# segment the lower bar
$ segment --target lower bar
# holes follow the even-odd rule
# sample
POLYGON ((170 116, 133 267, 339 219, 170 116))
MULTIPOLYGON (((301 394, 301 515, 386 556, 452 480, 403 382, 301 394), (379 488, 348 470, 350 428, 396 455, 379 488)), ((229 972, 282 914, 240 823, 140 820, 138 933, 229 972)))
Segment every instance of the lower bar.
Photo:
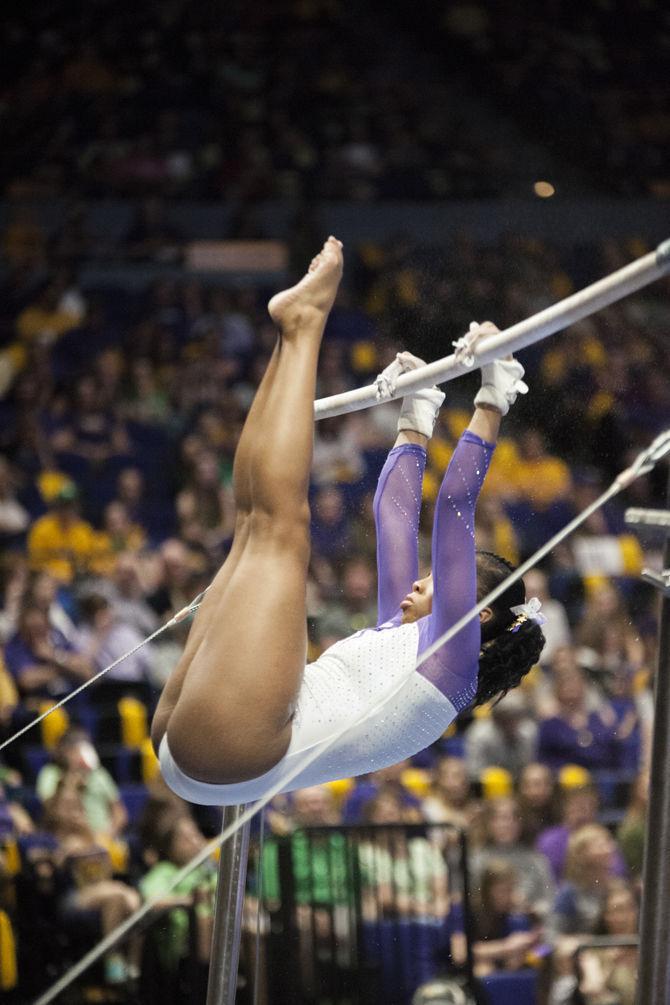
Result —
MULTIPOLYGON (((250 826, 248 821, 221 848, 207 997, 206 1005, 235 1005, 241 935, 242 912, 245 892, 250 826)), ((244 811, 244 806, 225 806, 223 814, 223 830, 238 820, 244 811)))

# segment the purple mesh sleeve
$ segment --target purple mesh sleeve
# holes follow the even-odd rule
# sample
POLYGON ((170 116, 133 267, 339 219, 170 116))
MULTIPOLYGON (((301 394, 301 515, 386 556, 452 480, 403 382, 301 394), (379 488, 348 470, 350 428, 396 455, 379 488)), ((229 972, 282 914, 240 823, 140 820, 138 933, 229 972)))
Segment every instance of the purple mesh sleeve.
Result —
POLYGON ((400 618, 399 606, 418 576, 418 530, 421 505, 422 483, 426 460, 426 449, 413 443, 391 449, 381 472, 373 503, 377 540, 378 603, 378 625, 400 618))
MULTIPOLYGON (((435 508, 432 541, 433 601, 431 615, 420 622, 419 655, 423 652, 476 603, 477 593, 474 517, 476 502, 490 462, 494 446, 467 430, 460 438, 442 482, 435 508)), ((479 651, 481 642, 479 620, 475 617, 452 640, 445 644, 419 668, 419 672, 433 683, 452 703, 458 712, 469 705, 476 694, 479 651)))

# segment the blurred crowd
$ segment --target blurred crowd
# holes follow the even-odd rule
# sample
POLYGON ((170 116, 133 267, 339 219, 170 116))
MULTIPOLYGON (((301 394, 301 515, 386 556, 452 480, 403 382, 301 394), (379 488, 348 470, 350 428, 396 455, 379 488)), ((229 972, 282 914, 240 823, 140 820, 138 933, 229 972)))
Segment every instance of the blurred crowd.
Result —
MULTIPOLYGON (((229 548, 235 513, 230 479, 237 437, 276 336, 265 312, 262 288, 223 290, 200 281, 160 281, 145 289, 104 291, 81 288, 75 272, 39 266, 17 287, 8 282, 2 305, 0 476, 0 724, 5 738, 137 645, 206 587, 229 548)), ((575 987, 608 989, 630 1003, 634 958, 628 950, 582 953, 578 975, 573 950, 593 933, 633 934, 640 883, 657 629, 656 598, 638 579, 643 564, 659 567, 662 540, 652 532, 631 534, 622 519, 625 504, 663 505, 663 479, 649 474, 631 486, 623 503, 610 502, 527 577, 527 595, 540 597, 547 616, 545 653, 524 687, 481 715, 463 718, 433 747, 387 772, 276 801, 268 828, 279 838, 307 825, 451 821, 470 833, 478 973, 534 966, 547 975, 551 1005, 571 1001, 575 987)), ((15 926, 22 981, 36 979, 25 962, 26 938, 52 975, 92 934, 110 931, 148 896, 156 896, 219 824, 210 812, 187 807, 163 789, 147 735, 151 712, 189 631, 185 622, 136 651, 4 754, 1 810, 3 903, 15 926)), ((506 425, 478 509, 477 544, 516 563, 595 498, 670 416, 666 338, 668 310, 661 285, 522 354, 531 391, 506 425)), ((370 382, 400 347, 438 358, 470 320, 516 321, 644 249, 634 242, 575 248, 571 256, 537 240, 507 239, 485 249, 459 237, 441 249, 418 248, 402 241, 358 247, 325 337, 317 381, 319 397, 370 382)), ((310 659, 338 639, 375 622, 376 580, 372 495, 382 462, 395 434, 396 404, 317 423, 311 488, 313 549, 308 592, 310 659)), ((212 865, 163 901, 163 936, 107 955, 102 976, 109 986, 136 987, 193 966, 203 980, 211 922, 212 865)), ((467 422, 475 378, 452 383, 430 447, 420 545, 423 565, 429 561, 432 502, 457 437, 467 422)), ((410 884, 396 913, 453 920, 452 959, 458 960, 458 906, 444 882, 445 864, 431 842, 403 852, 421 861, 422 896, 410 884)), ((383 905, 383 871, 400 867, 361 847, 361 869, 383 905)))
POLYGON ((246 203, 259 199, 306 196, 328 198, 436 198, 452 195, 493 195, 520 172, 511 151, 497 155, 487 150, 485 132, 450 100, 444 81, 429 69, 394 28, 393 18, 333 1, 305 3, 288 0, 272 5, 227 4, 224 11, 189 5, 181 0, 144 7, 98 0, 91 4, 75 3, 64 15, 57 5, 43 4, 35 22, 16 13, 8 22, 3 125, 12 152, 3 168, 5 192, 25 197, 137 195, 225 199, 246 203), (435 100, 429 105, 422 98, 428 86, 435 100), (449 146, 449 165, 443 161, 445 146, 449 146))
POLYGON ((350 6, 338 0, 287 0, 269 5, 229 4, 217 11, 175 0, 156 6, 96 0, 67 7, 45 2, 29 18, 16 9, 6 21, 0 114, 8 150, 1 169, 3 191, 12 197, 93 197, 157 195, 181 198, 225 198, 245 205, 266 198, 426 199, 530 194, 538 142, 546 149, 542 164, 563 164, 562 184, 594 191, 586 170, 598 169, 600 190, 612 194, 667 196, 668 182, 663 156, 668 130, 667 95, 657 85, 667 71, 667 14, 661 4, 631 5, 625 16, 608 1, 579 8, 553 3, 538 10, 510 3, 422 4, 418 20, 415 4, 350 6), (580 150, 581 176, 566 154, 567 144, 580 150))
POLYGON ((508 1, 492 5, 470 0, 455 4, 427 3, 431 27, 441 25, 441 45, 465 46, 470 60, 481 70, 483 86, 491 85, 500 107, 522 119, 529 133, 553 149, 578 148, 581 169, 599 171, 602 190, 667 198, 670 191, 665 151, 670 127, 670 107, 667 90, 657 86, 670 67, 669 14, 663 4, 652 2, 643 4, 610 0, 581 5, 551 2, 540 8, 508 1))
POLYGON ((44 3, 29 18, 16 9, 6 20, 0 113, 7 150, 0 173, 3 192, 13 198, 62 198, 159 195, 172 198, 225 199, 242 207, 271 198, 378 199, 433 199, 528 193, 533 182, 529 143, 515 126, 513 110, 505 128, 496 127, 496 110, 487 111, 478 98, 479 82, 468 71, 468 48, 452 35, 441 48, 418 52, 390 9, 378 3, 356 8, 336 0, 286 0, 270 5, 226 4, 224 11, 178 1, 144 5, 96 0, 73 3, 64 13, 56 3, 44 3))

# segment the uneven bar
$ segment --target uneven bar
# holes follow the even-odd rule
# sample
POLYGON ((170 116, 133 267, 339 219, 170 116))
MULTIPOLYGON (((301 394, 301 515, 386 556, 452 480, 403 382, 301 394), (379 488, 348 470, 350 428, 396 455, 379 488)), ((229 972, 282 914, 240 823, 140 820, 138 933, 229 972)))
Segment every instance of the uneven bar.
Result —
MULTIPOLYGON (((660 244, 655 251, 650 253, 551 306, 499 333, 483 339, 475 353, 475 360, 472 368, 456 362, 453 354, 399 377, 394 398, 399 398, 408 393, 453 379, 494 360, 527 347, 575 323, 641 289, 670 272, 670 239, 660 244)), ((367 408, 378 404, 375 385, 367 386, 318 400, 315 404, 315 419, 319 420, 367 408)))
MULTIPOLYGON (((241 934, 241 924, 245 887, 250 829, 250 823, 246 823, 234 833, 232 838, 221 851, 218 879, 207 998, 207 1005, 235 1005, 241 934)), ((223 831, 240 819, 244 811, 244 806, 226 806, 223 813, 223 831)))

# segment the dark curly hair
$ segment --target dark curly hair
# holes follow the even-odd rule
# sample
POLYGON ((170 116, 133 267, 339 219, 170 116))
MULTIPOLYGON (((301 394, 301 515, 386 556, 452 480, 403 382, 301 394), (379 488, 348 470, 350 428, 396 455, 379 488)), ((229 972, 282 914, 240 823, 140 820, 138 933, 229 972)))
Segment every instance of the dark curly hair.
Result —
MULTIPOLYGON (((539 625, 531 620, 519 620, 510 609, 525 602, 525 587, 522 579, 511 585, 491 606, 492 616, 481 624, 482 645, 479 661, 478 685, 473 706, 484 704, 496 697, 502 698, 510 689, 514 688, 537 662, 546 641, 539 625)), ((503 558, 491 552, 477 551, 477 585, 478 601, 482 600, 514 570, 513 566, 503 558)))

